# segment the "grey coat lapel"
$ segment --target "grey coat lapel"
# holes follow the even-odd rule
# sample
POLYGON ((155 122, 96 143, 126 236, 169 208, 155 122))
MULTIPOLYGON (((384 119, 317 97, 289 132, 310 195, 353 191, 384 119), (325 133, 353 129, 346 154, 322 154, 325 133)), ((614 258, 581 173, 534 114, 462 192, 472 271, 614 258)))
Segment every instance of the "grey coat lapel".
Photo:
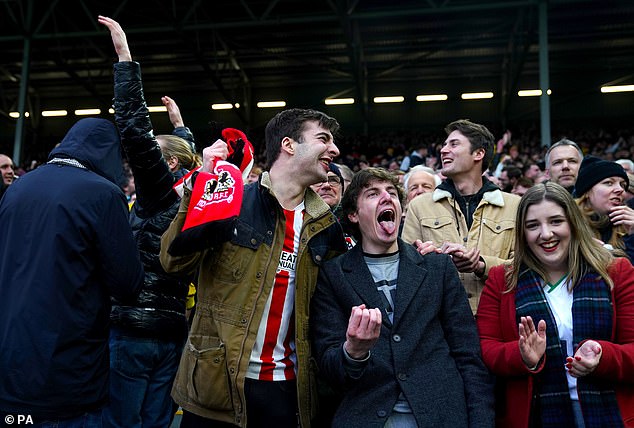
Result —
POLYGON ((425 278, 428 272, 423 266, 423 259, 414 247, 399 239, 400 262, 399 263, 399 273, 396 292, 396 296, 394 304, 394 326, 398 326, 399 322, 416 294, 422 286, 425 278))
POLYGON ((391 326, 384 303, 379 294, 372 276, 363 257, 362 247, 358 243, 354 248, 344 255, 345 260, 342 264, 342 269, 346 280, 359 296, 368 309, 373 308, 380 308, 382 315, 382 323, 391 328, 391 326))

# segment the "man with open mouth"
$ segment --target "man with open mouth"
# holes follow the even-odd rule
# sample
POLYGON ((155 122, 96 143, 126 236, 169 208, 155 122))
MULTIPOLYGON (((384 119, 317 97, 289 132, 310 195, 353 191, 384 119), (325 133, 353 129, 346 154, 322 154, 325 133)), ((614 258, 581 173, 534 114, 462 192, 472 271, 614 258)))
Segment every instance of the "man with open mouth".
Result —
POLYGON ((451 256, 466 290, 472 310, 475 314, 482 289, 490 268, 508 261, 513 254, 515 219, 519 197, 502 191, 484 176, 494 153, 494 137, 485 126, 466 120, 456 120, 445 127, 447 137, 440 152, 442 164, 441 174, 447 178, 431 193, 422 195, 412 201, 409 205, 401 237, 407 242, 430 241, 444 253, 451 256))
POLYGON ((447 427, 493 427, 493 408, 492 385, 480 355, 477 333, 466 295, 450 257, 433 251, 423 256, 412 246, 397 238, 404 194, 395 177, 382 168, 368 168, 356 174, 343 198, 343 215, 358 242, 354 248, 322 265, 311 305, 311 338, 320 373, 336 389, 346 391, 331 425, 336 427, 395 426, 406 428, 424 426, 447 427))

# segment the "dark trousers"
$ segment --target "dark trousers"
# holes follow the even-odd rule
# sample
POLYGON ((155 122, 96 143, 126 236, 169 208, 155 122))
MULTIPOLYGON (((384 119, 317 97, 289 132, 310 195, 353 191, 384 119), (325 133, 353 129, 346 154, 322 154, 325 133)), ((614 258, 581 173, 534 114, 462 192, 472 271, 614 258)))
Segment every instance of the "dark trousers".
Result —
MULTIPOLYGON (((248 419, 248 428, 267 428, 271 427, 282 428, 298 428, 296 381, 260 381, 247 378, 245 383, 246 408, 248 419)), ((179 428, 236 428, 233 424, 208 419, 183 410, 183 417, 179 428)))

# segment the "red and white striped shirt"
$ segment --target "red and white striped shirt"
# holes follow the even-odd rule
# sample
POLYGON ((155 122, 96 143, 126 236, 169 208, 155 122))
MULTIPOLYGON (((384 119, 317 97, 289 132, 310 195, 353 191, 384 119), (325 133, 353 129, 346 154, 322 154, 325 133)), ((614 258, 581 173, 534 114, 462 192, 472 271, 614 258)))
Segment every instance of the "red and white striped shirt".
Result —
POLYGON ((283 247, 276 272, 274 285, 268 297, 254 346, 251 355, 246 377, 254 379, 269 381, 290 380, 295 379, 295 367, 297 362, 295 342, 295 330, 294 309, 296 264, 304 213, 303 201, 294 211, 284 210, 285 222, 285 233, 283 247))

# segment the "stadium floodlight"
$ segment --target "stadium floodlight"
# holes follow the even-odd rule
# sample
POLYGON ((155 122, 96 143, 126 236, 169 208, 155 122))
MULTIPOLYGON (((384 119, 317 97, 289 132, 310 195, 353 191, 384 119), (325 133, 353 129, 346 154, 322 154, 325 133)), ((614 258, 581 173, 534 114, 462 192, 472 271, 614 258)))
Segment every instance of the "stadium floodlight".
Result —
POLYGON ((630 92, 634 91, 634 85, 618 85, 616 86, 602 86, 601 88, 601 92, 604 93, 628 92, 630 92))
POLYGON ((226 110, 231 109, 233 108, 233 104, 229 103, 217 103, 211 105, 212 110, 226 110))
POLYGON ((257 103, 257 107, 260 108, 278 108, 287 106, 285 101, 262 101, 257 103))
MULTIPOLYGON (((530 97, 541 96, 542 94, 541 88, 536 90, 522 90, 518 91, 518 96, 523 97, 530 97)), ((552 92, 549 88, 547 91, 547 95, 551 95, 553 93, 552 92)))
MULTIPOLYGON (((20 114, 21 113, 13 111, 15 112, 10 112, 9 115, 12 118, 16 118, 16 119, 20 117, 20 114)), ((29 111, 25 112, 25 117, 27 117, 27 119, 30 115, 29 111)))
POLYGON ((374 103, 399 103, 404 102, 404 97, 402 96, 385 96, 381 97, 376 97, 373 99, 374 103))
POLYGON ((97 108, 92 108, 94 109, 76 109, 73 113, 77 116, 96 115, 97 115, 101 114, 101 110, 97 108))
POLYGON ((328 98, 324 100, 325 104, 326 105, 341 105, 354 104, 354 98, 328 98))
POLYGON ((150 113, 163 112, 167 112, 167 110, 166 106, 148 106, 148 110, 150 113))
POLYGON ((43 117, 60 117, 67 116, 68 113, 67 110, 45 110, 41 113, 43 117))
POLYGON ((420 95, 416 96, 416 101, 421 102, 442 101, 448 100, 448 96, 445 94, 431 94, 429 95, 420 95))
POLYGON ((465 93, 461 94, 461 98, 464 100, 484 99, 488 99, 493 98, 494 95, 493 92, 481 92, 477 93, 465 93))

